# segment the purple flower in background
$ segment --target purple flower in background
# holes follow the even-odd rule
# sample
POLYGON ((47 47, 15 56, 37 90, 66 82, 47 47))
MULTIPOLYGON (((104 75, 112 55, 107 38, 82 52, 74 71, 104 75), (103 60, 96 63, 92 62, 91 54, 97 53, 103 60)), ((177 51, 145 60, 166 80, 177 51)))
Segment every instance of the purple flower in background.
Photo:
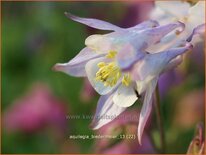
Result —
POLYGON ((29 93, 16 101, 10 106, 7 108, 3 116, 3 120, 4 126, 7 130, 8 131, 16 131, 33 132, 47 125, 51 125, 56 128, 57 126, 60 130, 64 130, 66 126, 66 120, 65 115, 66 117, 65 105, 64 103, 54 97, 46 86, 41 84, 36 84, 38 85, 34 85, 29 93))
POLYGON ((138 139, 140 143, 144 127, 151 111, 152 103, 152 95, 156 86, 159 76, 159 75, 168 70, 175 67, 181 62, 176 58, 192 48, 192 45, 183 40, 182 43, 182 47, 173 48, 156 53, 146 51, 151 46, 158 43, 162 38, 176 29, 180 27, 180 30, 174 31, 180 33, 184 30, 184 24, 180 22, 174 22, 160 26, 157 22, 152 20, 146 21, 130 28, 121 28, 106 22, 95 19, 82 18, 66 13, 67 16, 71 19, 97 29, 115 31, 108 34, 102 35, 90 35, 85 41, 86 46, 77 56, 67 63, 61 64, 56 64, 54 67, 55 70, 61 71, 73 76, 79 77, 83 77, 87 76, 91 84, 94 88, 101 96, 98 103, 96 113, 92 125, 93 129, 98 129, 112 120, 113 119, 101 119, 100 116, 113 114, 118 115, 124 111, 128 107, 134 104, 141 94, 145 93, 144 101, 140 116, 138 128, 138 139))

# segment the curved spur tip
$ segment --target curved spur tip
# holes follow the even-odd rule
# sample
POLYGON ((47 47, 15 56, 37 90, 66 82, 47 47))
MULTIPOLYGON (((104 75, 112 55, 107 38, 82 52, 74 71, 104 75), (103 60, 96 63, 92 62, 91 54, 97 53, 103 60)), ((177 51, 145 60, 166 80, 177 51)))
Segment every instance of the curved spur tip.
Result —
POLYGON ((154 27, 156 27, 160 25, 158 22, 159 21, 153 20, 151 21, 154 23, 154 27))
POLYGON ((149 22, 151 23, 152 27, 158 27, 160 24, 159 25, 158 21, 150 19, 149 22))
POLYGON ((185 24, 183 22, 179 21, 177 21, 178 25, 182 26, 180 27, 185 27, 185 24))
POLYGON ((176 34, 179 34, 184 31, 185 27, 185 24, 179 21, 177 21, 177 23, 180 27, 180 29, 176 31, 176 34))
POLYGON ((187 42, 191 42, 193 37, 193 34, 191 34, 186 40, 187 42))
POLYGON ((190 50, 194 47, 193 46, 191 43, 187 42, 185 46, 187 48, 190 50))

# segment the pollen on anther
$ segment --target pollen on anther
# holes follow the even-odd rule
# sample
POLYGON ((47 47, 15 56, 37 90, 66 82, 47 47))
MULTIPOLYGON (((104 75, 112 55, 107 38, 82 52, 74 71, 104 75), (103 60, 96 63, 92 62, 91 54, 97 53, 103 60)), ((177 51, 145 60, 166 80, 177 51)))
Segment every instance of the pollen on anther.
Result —
POLYGON ((106 62, 101 62, 96 65, 100 68, 99 69, 96 73, 96 75, 95 80, 98 81, 102 82, 105 85, 103 86, 108 86, 113 87, 117 82, 121 76, 120 68, 114 63, 116 62, 104 63, 106 62))
POLYGON ((110 51, 109 52, 106 56, 106 58, 115 58, 115 57, 117 53, 118 52, 112 50, 110 51))

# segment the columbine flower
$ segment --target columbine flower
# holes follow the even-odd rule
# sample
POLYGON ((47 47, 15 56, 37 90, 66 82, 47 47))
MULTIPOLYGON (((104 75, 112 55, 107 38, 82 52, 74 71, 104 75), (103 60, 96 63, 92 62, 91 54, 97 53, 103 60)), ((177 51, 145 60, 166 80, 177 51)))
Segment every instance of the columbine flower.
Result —
MULTIPOLYGON (((172 34, 171 34, 164 38, 162 40, 160 44, 151 47, 148 51, 159 51, 167 49, 175 46, 175 47, 180 45, 182 40, 186 40, 189 36, 191 38, 188 40, 191 40, 193 35, 190 35, 194 32, 194 28, 196 33, 201 33, 203 34, 205 30, 205 1, 201 1, 197 2, 197 0, 192 0, 194 1, 187 0, 189 1, 155 1, 155 9, 152 11, 151 16, 152 19, 156 19, 160 24, 164 24, 169 23, 172 21, 179 21, 185 24, 185 29, 183 33, 179 34, 180 33, 172 34)), ((195 40, 193 40, 192 43, 195 43, 195 40)))
POLYGON ((133 27, 124 29, 103 21, 92 19, 81 18, 67 13, 66 15, 73 20, 87 25, 91 27, 103 30, 115 31, 105 35, 93 35, 88 37, 85 42, 86 46, 77 56, 67 63, 55 65, 54 69, 78 77, 87 76, 90 82, 94 88, 101 96, 98 103, 96 113, 91 126, 96 130, 114 119, 114 117, 110 119, 101 119, 101 116, 107 115, 109 116, 116 115, 116 116, 123 112, 125 109, 133 104, 143 92, 146 92, 142 109, 140 115, 138 130, 138 138, 140 143, 143 130, 151 110, 152 104, 151 100, 153 92, 158 80, 159 75, 165 71, 176 66, 180 61, 173 60, 179 55, 181 55, 191 48, 191 44, 186 44, 182 47, 175 48, 157 53, 151 54, 146 51, 149 46, 157 43, 166 35, 179 27, 178 33, 181 33, 184 29, 184 24, 180 22, 175 22, 161 26, 160 27, 156 21, 149 20, 133 27))

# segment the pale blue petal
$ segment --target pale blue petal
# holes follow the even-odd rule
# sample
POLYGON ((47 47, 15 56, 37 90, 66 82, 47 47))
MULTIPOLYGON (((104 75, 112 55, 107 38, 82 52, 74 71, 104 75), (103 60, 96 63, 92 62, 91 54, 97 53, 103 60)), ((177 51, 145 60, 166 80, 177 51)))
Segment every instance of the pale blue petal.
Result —
POLYGON ((52 68, 56 71, 60 71, 63 72, 72 76, 79 77, 85 77, 86 75, 85 66, 88 61, 95 58, 101 57, 102 55, 97 54, 93 52, 87 48, 84 48, 80 53, 67 63, 58 63, 52 68))
POLYGON ((173 48, 169 50, 162 52, 156 54, 158 54, 163 57, 165 57, 165 61, 169 62, 170 61, 176 57, 183 54, 188 51, 192 49, 193 47, 194 46, 190 43, 185 43, 187 44, 183 47, 173 48))
POLYGON ((156 1, 155 4, 155 6, 161 8, 163 11, 164 9, 165 14, 170 14, 174 16, 172 17, 181 18, 188 15, 188 12, 190 8, 190 4, 188 2, 180 1, 156 1))
POLYGON ((111 36, 117 32, 112 32, 114 33, 110 33, 105 35, 96 34, 94 35, 90 35, 90 36, 86 38, 85 43, 86 46, 90 49, 96 52, 97 53, 101 54, 108 53, 109 50, 111 50, 112 44, 112 43, 114 39, 114 38, 111 36))
POLYGON ((159 23, 157 21, 153 20, 147 20, 149 21, 145 21, 139 24, 137 24, 137 25, 126 29, 126 30, 133 31, 137 31, 142 30, 147 28, 151 28, 159 26, 159 23))
POLYGON ((112 99, 114 94, 112 93, 110 93, 110 94, 102 96, 100 98, 98 102, 96 111, 95 115, 91 124, 91 127, 94 129, 98 129, 105 125, 113 120, 124 111, 126 110, 126 108, 120 107, 115 104, 114 104, 112 99))
POLYGON ((151 81, 148 85, 144 99, 143 105, 141 109, 139 120, 138 129, 137 134, 138 132, 138 140, 141 145, 141 140, 145 126, 149 116, 151 112, 152 106, 152 96, 156 86, 157 85, 158 77, 152 80, 151 81))
POLYGON ((103 55, 98 54, 93 51, 92 51, 88 48, 86 47, 80 51, 79 54, 78 54, 72 59, 68 62, 71 66, 72 65, 78 64, 82 62, 88 61, 88 60, 102 56, 105 56, 103 55))
POLYGON ((70 14, 72 13, 65 12, 65 14, 66 16, 74 21, 81 23, 93 28, 103 30, 121 31, 123 30, 123 29, 117 26, 112 24, 105 21, 102 21, 97 19, 87 18, 83 18, 70 14))
POLYGON ((152 28, 148 28, 143 30, 141 30, 136 33, 135 32, 131 38, 130 36, 131 40, 130 43, 133 45, 137 52, 138 51, 143 51, 147 49, 149 47, 159 42, 160 42, 160 40, 168 34, 172 32, 173 30, 178 29, 175 31, 182 32, 184 30, 185 26, 183 23, 179 22, 176 22, 172 23, 165 25, 152 28))
POLYGON ((183 54, 191 49, 192 49, 192 44, 188 43, 183 47, 182 47, 170 49, 166 51, 161 52, 152 54, 147 54, 143 59, 139 61, 134 65, 132 71, 131 69, 131 74, 132 78, 134 81, 141 80, 141 81, 147 79, 145 78, 150 78, 150 79, 160 74, 167 66, 169 62, 178 56, 183 54))
POLYGON ((170 61, 163 70, 162 73, 163 73, 175 68, 182 63, 183 59, 183 55, 180 55, 170 61))
POLYGON ((165 36, 174 30, 178 28, 181 28, 177 31, 179 32, 182 32, 184 30, 185 26, 183 23, 179 22, 173 22, 175 23, 171 23, 166 25, 155 27, 156 28, 147 29, 142 32, 142 36, 144 36, 140 39, 143 39, 148 45, 149 46, 158 42, 165 36))
POLYGON ((125 44, 122 48, 117 54, 116 60, 117 58, 118 65, 122 70, 126 70, 130 68, 135 62, 143 58, 146 54, 145 52, 141 51, 136 51, 136 50, 132 45, 128 43, 129 44, 125 44))
POLYGON ((114 104, 115 104, 120 107, 129 107, 133 105, 137 99, 138 99, 133 87, 134 86, 129 85, 131 86, 127 86, 121 85, 114 94, 113 100, 114 104))
POLYGON ((192 33, 188 38, 187 40, 188 42, 192 41, 193 37, 196 35, 203 35, 205 32, 205 24, 205 23, 198 26, 195 28, 194 29, 192 33))
POLYGON ((79 77, 86 77, 85 65, 86 63, 84 62, 82 63, 81 63, 74 65, 70 65, 67 63, 59 63, 55 64, 55 67, 54 65, 53 70, 58 71, 60 71, 72 76, 79 77))

